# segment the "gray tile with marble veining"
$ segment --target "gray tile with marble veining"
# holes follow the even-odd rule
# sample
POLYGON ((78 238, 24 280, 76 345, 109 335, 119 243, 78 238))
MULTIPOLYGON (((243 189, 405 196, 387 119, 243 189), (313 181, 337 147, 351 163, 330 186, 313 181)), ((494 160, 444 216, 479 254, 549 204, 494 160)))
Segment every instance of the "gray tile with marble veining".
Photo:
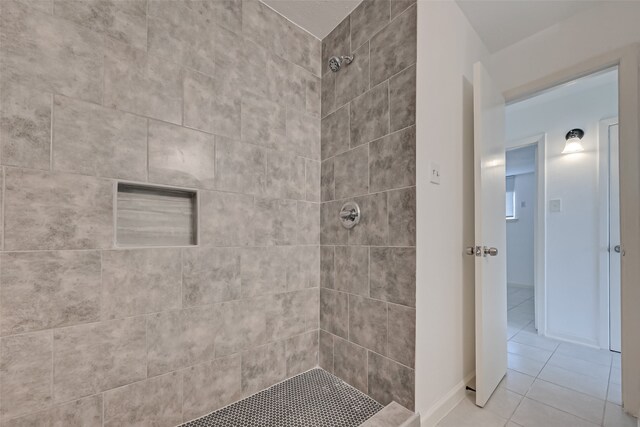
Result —
POLYGON ((335 246, 335 280, 334 289, 356 295, 365 296, 369 296, 369 248, 364 246, 335 246))
POLYGON ((297 210, 298 236, 297 243, 305 245, 318 245, 320 242, 320 204, 307 202, 298 201, 297 210))
POLYGON ((284 342, 277 342, 249 350, 242 353, 242 369, 242 390, 245 395, 254 393, 277 382, 282 381, 286 375, 286 363, 284 342))
POLYGON ((102 427, 102 411, 103 401, 101 395, 95 395, 49 408, 39 412, 12 419, 2 425, 8 427, 56 426, 75 427, 102 427))
MULTIPOLYGON (((387 244, 389 238, 388 225, 388 217, 387 196, 383 193, 379 193, 370 195, 357 197, 353 200, 360 206, 362 214, 362 218, 359 224, 355 227, 349 230, 349 244, 376 245, 378 246, 387 244)), ((337 224, 341 227, 343 225, 337 224)))
POLYGON ((388 197, 389 217, 388 221, 389 233, 389 246, 416 246, 416 191, 414 186, 410 188, 395 190, 387 192, 388 197))
POLYGON ((351 105, 350 116, 350 142, 352 148, 368 142, 372 141, 385 135, 389 132, 389 110, 388 83, 386 82, 373 88, 369 91, 354 100, 351 105))
POLYGON ((229 191, 254 195, 264 195, 267 183, 267 150, 261 147, 251 144, 246 144, 239 141, 232 140, 221 137, 216 137, 216 188, 223 191, 229 191))
POLYGON ((284 107, 277 103, 269 99, 247 94, 242 97, 242 121, 242 141, 270 148, 281 148, 284 146, 286 137, 286 112, 284 107))
POLYGON ((350 144, 350 108, 348 104, 323 118, 321 124, 321 155, 322 159, 326 159, 349 150, 350 144))
POLYGON ((98 103, 103 101, 103 52, 104 40, 103 36, 77 24, 28 7, 24 4, 12 2, 3 2, 3 11, 0 21, 2 36, 0 46, 3 80, 23 85, 35 90, 54 92, 98 103))
POLYGON ((320 291, 320 324, 322 329, 346 339, 348 335, 348 294, 323 288, 320 291))
POLYGON ((236 401, 242 397, 241 382, 241 355, 232 355, 194 366, 183 371, 183 384, 184 389, 183 412, 185 421, 193 419, 204 415, 236 401))
POLYGON ((71 0, 54 0, 54 15, 67 19, 81 25, 138 48, 146 49, 147 39, 147 0, 87 0, 83 1, 71 0))
POLYGON ((134 249, 105 251, 102 255, 102 286, 103 306, 102 315, 103 319, 113 319, 179 308, 181 303, 181 273, 182 269, 180 249, 150 249, 134 249))
POLYGON ((339 218, 340 207, 345 203, 342 201, 325 202, 321 204, 321 233, 320 237, 322 245, 333 244, 347 244, 349 239, 349 230, 343 227, 339 218))
POLYGON ((246 246, 254 243, 254 214, 253 197, 239 194, 204 191, 199 193, 201 198, 200 205, 200 232, 202 245, 217 246, 246 246))
POLYGON ((296 214, 297 210, 297 204, 295 200, 268 199, 256 198, 254 210, 254 228, 255 244, 260 246, 279 245, 290 245, 295 243, 298 230, 296 214))
POLYGON ((321 133, 320 119, 302 112, 287 108, 286 117, 286 131, 287 139, 286 144, 286 149, 304 157, 320 161, 321 133))
POLYGON ((7 252, 0 254, 2 269, 0 273, 0 310, 2 314, 0 321, 0 331, 2 335, 7 335, 95 321, 100 320, 101 298, 100 254, 96 251, 71 252, 67 251, 54 251, 50 252, 7 252))
POLYGON ((149 124, 148 146, 149 156, 149 181, 164 184, 211 189, 215 188, 215 150, 214 137, 209 134, 194 130, 157 121, 151 120, 149 124))
POLYGON ((326 160, 321 163, 321 202, 327 202, 335 199, 335 188, 334 165, 334 158, 329 158, 331 159, 326 160))
POLYGON ((416 141, 415 126, 396 132, 372 142, 369 149, 369 166, 371 189, 372 192, 382 191, 397 188, 407 187, 415 185, 416 179, 416 141))
POLYGON ((136 49, 120 42, 105 38, 106 48, 104 59, 104 105, 110 107, 169 122, 178 124, 182 123, 183 91, 182 87, 183 75, 183 70, 181 66, 158 56, 150 55, 144 50, 136 49))
POLYGON ((259 295, 286 291, 286 269, 284 268, 286 260, 286 254, 282 248, 276 247, 269 247, 267 248, 243 248, 241 254, 241 282, 242 296, 246 298, 259 295))
POLYGON ((274 198, 302 200, 305 198, 305 159, 290 153, 275 151, 268 151, 267 158, 267 175, 266 196, 274 198))
POLYGON ((388 330, 387 319, 388 319, 386 303, 368 298, 353 295, 349 295, 349 338, 352 342, 383 355, 387 355, 387 342, 388 330))
POLYGON ((337 105, 336 100, 336 73, 330 72, 323 75, 321 85, 321 117, 325 117, 336 109, 337 105))
POLYGON ((416 0, 391 0, 391 19, 393 19, 397 16, 405 11, 411 6, 416 3, 416 0))
POLYGON ((210 1, 188 0, 186 4, 208 20, 213 22, 237 33, 241 32, 242 20, 242 0, 224 0, 210 1))
POLYGON ((305 200, 311 202, 321 202, 321 191, 320 187, 321 183, 321 162, 309 159, 305 159, 305 181, 306 185, 305 190, 305 200))
POLYGON ((53 389, 55 402, 61 402, 111 389, 144 379, 146 374, 145 321, 143 317, 124 319, 76 326, 54 330, 53 359, 53 389))
POLYGON ((53 150, 53 170, 114 178, 145 181, 147 173, 147 120, 134 115, 57 95, 54 99, 53 150))
POLYGON ((0 392, 2 396, 2 405, 0 409, 0 415, 3 420, 47 408, 52 403, 53 397, 51 392, 52 386, 52 331, 44 331, 35 333, 5 337, 0 340, 0 392))
POLYGON ((52 94, 37 91, 2 80, 1 85, 2 99, 0 103, 0 162, 5 165, 31 168, 36 169, 49 169, 50 163, 51 128, 52 112, 52 94))
POLYGON ((104 427, 116 427, 126 425, 141 425, 153 420, 153 425, 157 427, 172 427, 182 422, 182 399, 183 395, 181 381, 182 373, 173 372, 166 375, 152 378, 109 391, 104 394, 104 427))
POLYGON ((411 6, 408 10, 400 15, 370 40, 371 48, 370 52, 371 70, 371 84, 375 85, 385 80, 416 62, 417 50, 417 30, 416 6, 411 6))
POLYGON ((334 337, 334 374, 352 386, 364 392, 367 392, 367 349, 340 338, 334 337))
POLYGON ((371 273, 370 294, 372 298, 413 307, 415 306, 415 273, 416 253, 415 248, 371 248, 371 273))
POLYGON ((350 22, 350 17, 347 17, 337 25, 322 41, 322 76, 331 71, 328 69, 328 61, 333 56, 349 55, 351 51, 350 22))
POLYGON ((389 81, 390 125, 390 131, 392 132, 415 124, 416 106, 416 66, 412 65, 399 73, 391 77, 389 81))
POLYGON ((291 291, 309 288, 316 288, 320 286, 320 247, 316 245, 308 245, 304 246, 291 246, 286 248, 284 252, 288 252, 285 263, 287 271, 287 290, 291 291))
POLYGON ((387 355, 391 358, 407 366, 414 367, 415 353, 416 309, 394 304, 388 304, 388 348, 387 355))
POLYGON ((321 85, 321 78, 316 76, 311 75, 307 77, 306 84, 306 89, 305 106, 307 113, 316 117, 320 117, 322 109, 321 104, 321 98, 322 94, 321 85))
POLYGON ((369 146, 363 145, 352 150, 338 155, 334 159, 335 199, 341 199, 369 193, 369 146))
POLYGON ((286 375, 288 377, 302 373, 317 366, 318 362, 318 331, 314 331, 295 336, 285 340, 286 375))
POLYGON ((414 406, 414 395, 415 371, 392 360, 372 352, 368 352, 368 395, 380 403, 386 405, 394 401, 408 409, 413 410, 414 406))
POLYGON ((370 87, 370 69, 369 46, 369 41, 353 52, 354 59, 350 65, 343 64, 340 70, 335 75, 335 99, 336 107, 339 107, 359 96, 367 91, 370 87))
POLYGON ((241 254, 238 249, 230 248, 198 247, 200 248, 187 248, 183 250, 183 306, 197 306, 226 301, 238 299, 241 293, 241 286, 240 268, 241 254))
POLYGON ((364 0, 350 13, 351 27, 351 44, 353 48, 357 48, 367 41, 384 26, 389 23, 390 17, 390 6, 389 1, 383 0, 364 0))
POLYGON ((6 176, 4 205, 5 233, 5 250, 50 249, 86 249, 111 247, 113 238, 113 202, 112 185, 109 181, 91 177, 18 169, 6 169, 6 176))

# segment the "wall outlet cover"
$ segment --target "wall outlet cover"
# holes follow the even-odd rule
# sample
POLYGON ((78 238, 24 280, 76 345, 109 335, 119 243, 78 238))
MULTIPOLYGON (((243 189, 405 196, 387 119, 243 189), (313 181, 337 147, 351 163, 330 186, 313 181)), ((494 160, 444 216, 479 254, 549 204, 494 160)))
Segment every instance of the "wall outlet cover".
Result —
POLYGON ((554 199, 549 201, 549 211, 553 213, 557 213, 561 212, 562 208, 561 203, 561 199, 554 199))

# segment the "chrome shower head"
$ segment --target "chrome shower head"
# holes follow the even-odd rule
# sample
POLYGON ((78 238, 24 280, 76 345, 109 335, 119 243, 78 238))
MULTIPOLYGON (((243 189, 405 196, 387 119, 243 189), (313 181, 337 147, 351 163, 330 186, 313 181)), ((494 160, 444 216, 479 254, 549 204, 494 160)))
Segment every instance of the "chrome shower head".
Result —
POLYGON ((342 55, 344 56, 333 56, 329 59, 328 64, 329 67, 332 72, 336 72, 340 70, 341 67, 343 62, 347 65, 348 65, 353 61, 354 57, 354 55, 348 56, 342 55))

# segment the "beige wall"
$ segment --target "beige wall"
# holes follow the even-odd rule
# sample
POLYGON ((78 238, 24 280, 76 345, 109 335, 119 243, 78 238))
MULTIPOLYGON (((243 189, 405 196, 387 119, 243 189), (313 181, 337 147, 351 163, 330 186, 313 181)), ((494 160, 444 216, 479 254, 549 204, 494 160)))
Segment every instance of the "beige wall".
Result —
POLYGON ((0 128, 4 199, 4 233, 0 280, 0 423, 4 425, 125 425, 147 423, 168 427, 197 417, 317 364, 320 249, 320 42, 261 4, 253 1, 198 2, 158 1, 105 1, 100 4, 61 0, 1 1, 0 42, 0 128), (114 184, 120 180, 185 187, 199 192, 200 239, 198 247, 117 248, 114 241, 114 184))
POLYGON ((415 273, 415 152, 416 6, 410 1, 365 0, 323 40, 322 153, 321 189, 322 197, 321 228, 320 365, 385 405, 395 400, 411 410, 414 406, 415 273), (338 216, 341 206, 348 201, 358 202, 363 220, 350 231, 342 227, 338 216), (326 62, 332 55, 345 55, 354 52, 354 62, 335 73, 326 69, 326 62))

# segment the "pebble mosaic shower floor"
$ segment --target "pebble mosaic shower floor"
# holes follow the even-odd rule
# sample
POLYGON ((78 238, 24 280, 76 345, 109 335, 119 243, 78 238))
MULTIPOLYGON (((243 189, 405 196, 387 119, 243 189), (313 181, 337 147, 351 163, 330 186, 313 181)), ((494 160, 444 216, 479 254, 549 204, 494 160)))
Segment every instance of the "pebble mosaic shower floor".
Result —
POLYGON ((323 369, 316 368, 275 385, 258 393, 208 415, 184 424, 183 427, 333 427, 357 427, 384 407, 364 394, 323 369))

